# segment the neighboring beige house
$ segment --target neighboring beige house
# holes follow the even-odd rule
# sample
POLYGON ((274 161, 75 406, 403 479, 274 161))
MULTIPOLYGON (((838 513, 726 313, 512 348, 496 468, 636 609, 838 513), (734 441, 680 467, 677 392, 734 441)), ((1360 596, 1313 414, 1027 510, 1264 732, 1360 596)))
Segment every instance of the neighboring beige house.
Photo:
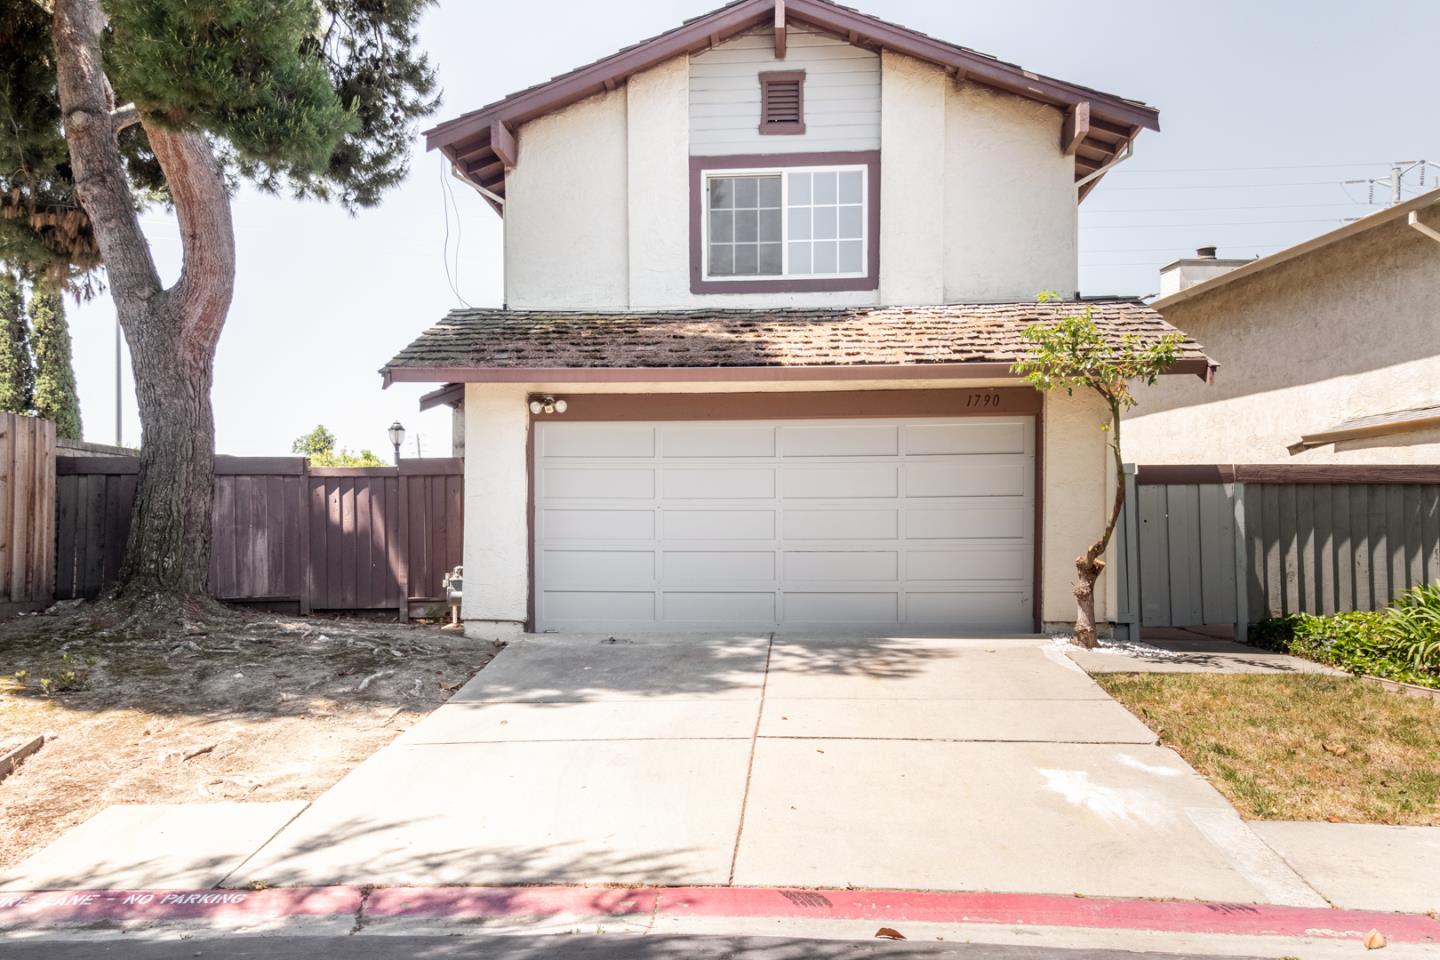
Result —
POLYGON ((1151 304, 1170 322, 1202 342, 1221 368, 1212 386, 1170 377, 1142 393, 1122 432, 1126 459, 1143 464, 1440 464, 1440 193, 1439 189, 1371 215, 1309 241, 1254 261, 1226 261, 1200 257, 1170 263, 1162 272, 1162 297, 1151 304))
MULTIPOLYGON (((978 630, 1024 632, 1073 621, 1073 559, 1100 530, 1113 483, 1096 401, 1034 392, 1010 373, 1026 327, 1078 307, 1034 302, 1042 289, 1076 295, 1076 207, 1158 115, 1144 104, 1052 79, 821 0, 740 0, 652 39, 443 124, 426 135, 505 220, 505 307, 454 311, 385 365, 385 380, 444 384, 426 399, 463 410, 466 498, 464 621, 469 635, 494 638, 529 630, 857 630, 896 633, 978 630)), ((1092 302, 1107 331, 1159 337, 1171 327, 1135 300, 1092 302)), ((1191 342, 1172 372, 1205 378, 1211 363, 1191 342)))

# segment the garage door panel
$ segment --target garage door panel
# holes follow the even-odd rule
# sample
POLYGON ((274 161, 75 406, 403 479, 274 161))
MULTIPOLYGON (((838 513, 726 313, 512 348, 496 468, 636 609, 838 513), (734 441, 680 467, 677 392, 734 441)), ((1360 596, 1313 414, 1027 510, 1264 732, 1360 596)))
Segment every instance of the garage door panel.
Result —
POLYGON ((1000 422, 938 423, 908 424, 903 429, 904 447, 906 455, 949 455, 1028 454, 1028 422, 1014 420, 1000 422))
POLYGON ((899 492, 898 464, 848 464, 844 466, 806 467, 787 466, 783 471, 783 491, 785 499, 828 499, 895 498, 899 492))
POLYGON ((775 580, 775 551, 683 551, 667 550, 663 556, 663 576, 666 584, 701 585, 712 583, 733 583, 737 584, 770 583, 775 580))
POLYGON ((542 596, 542 609, 546 624, 560 623, 581 624, 599 621, 655 621, 655 593, 650 591, 582 591, 546 590, 542 596))
POLYGON ((780 428, 781 446, 784 457, 837 457, 894 456, 899 453, 899 425, 875 424, 850 424, 846 425, 808 425, 788 426, 780 428))
POLYGON ((1017 504, 1005 507, 930 507, 909 509, 906 518, 907 536, 913 540, 998 539, 1025 539, 1032 536, 1033 526, 1031 508, 1017 504))
POLYGON ((783 535, 786 540, 893 540, 899 536, 899 512, 894 509, 816 509, 812 510, 785 510, 782 521, 783 535))
POLYGON ((655 456, 655 428, 643 425, 591 423, 549 423, 543 432, 538 454, 545 457, 613 458, 649 458, 655 456))
POLYGON ((664 499, 692 500, 697 499, 773 499, 775 495, 775 470, 767 467, 752 470, 719 468, 669 469, 662 471, 662 495, 664 499))
POLYGON ((689 458, 771 458, 776 454, 776 428, 768 425, 719 424, 713 425, 680 424, 660 428, 660 449, 662 457, 689 458))
POLYGON ((542 577, 547 585, 564 587, 573 586, 593 587, 632 586, 653 582, 656 577, 656 560, 654 551, 578 550, 547 550, 541 553, 542 577))
POLYGON ((805 551, 787 550, 783 557, 784 578, 787 582, 800 581, 896 581, 899 576, 899 554, 895 551, 805 551))
POLYGON ((1001 627, 1016 630, 1028 630, 1030 618, 1030 599, 1028 594, 1019 590, 1005 591, 996 589, 974 592, 912 592, 907 595, 907 621, 916 624, 943 624, 960 623, 1001 627))
POLYGON ((909 581, 1023 581, 1030 571, 1030 552, 1027 548, 1015 547, 972 548, 945 550, 912 550, 906 556, 906 574, 909 581))
POLYGON ((663 509, 660 514, 662 535, 667 541, 684 540, 774 540, 776 533, 775 510, 663 509))
POLYGON ((775 621, 775 594, 771 592, 738 592, 666 592, 663 597, 663 615, 666 622, 711 623, 769 623, 775 621))
POLYGON ((894 623, 899 621, 899 593, 882 593, 786 592, 783 603, 783 622, 790 623, 894 623))
POLYGON ((654 510, 560 509, 547 509, 538 512, 537 538, 545 540, 652 540, 655 536, 655 515, 654 510))
POLYGON ((549 467, 541 471, 541 495, 547 499, 653 499, 655 492, 655 475, 652 469, 600 467, 576 467, 549 467))
POLYGON ((902 467, 905 484, 905 494, 910 497, 938 497, 951 498, 1005 496, 1010 495, 1020 499, 1026 489, 1027 463, 1018 457, 1011 462, 908 462, 902 467))

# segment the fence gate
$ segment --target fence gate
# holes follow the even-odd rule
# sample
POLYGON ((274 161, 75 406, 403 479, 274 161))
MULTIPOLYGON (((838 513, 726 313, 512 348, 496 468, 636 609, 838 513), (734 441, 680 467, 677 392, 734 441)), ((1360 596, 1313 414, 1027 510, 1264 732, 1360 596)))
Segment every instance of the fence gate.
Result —
POLYGON ((55 459, 56 439, 54 422, 35 417, 0 412, 0 611, 34 609, 53 600, 55 560, 55 459))
MULTIPOLYGON (((442 574, 461 563, 463 522, 463 459, 453 458, 402 461, 399 468, 310 468, 304 458, 241 458, 217 456, 210 584, 215 597, 228 601, 296 603, 301 610, 394 610, 407 617, 411 606, 442 602, 442 574)), ((132 457, 62 457, 58 462, 56 598, 94 597, 115 580, 126 547, 139 463, 132 457)))
POLYGON ((1235 623, 1239 630, 1264 618, 1299 612, 1318 614, 1383 608, 1404 589, 1440 579, 1440 468, 1388 466, 1211 465, 1127 467, 1129 486, 1120 546, 1134 557, 1118 581, 1122 622, 1128 625, 1184 627, 1235 623))

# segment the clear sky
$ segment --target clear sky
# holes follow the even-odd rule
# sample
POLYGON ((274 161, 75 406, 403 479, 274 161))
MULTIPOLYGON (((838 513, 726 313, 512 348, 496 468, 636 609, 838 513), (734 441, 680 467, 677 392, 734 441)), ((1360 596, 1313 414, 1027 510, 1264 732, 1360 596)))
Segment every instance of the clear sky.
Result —
MULTIPOLYGON (((1084 294, 1152 294, 1160 265, 1201 245, 1218 245, 1222 256, 1254 256, 1280 249, 1366 213, 1366 188, 1341 181, 1388 175, 1389 161, 1428 158, 1440 163, 1440 107, 1436 101, 1435 38, 1440 35, 1440 3, 1433 0, 1212 0, 1208 2, 1025 0, 851 0, 867 12, 1056 77, 1149 102, 1161 109, 1162 132, 1141 134, 1135 157, 1112 172, 1081 207, 1080 266, 1084 294)), ((502 296, 500 220, 476 194, 454 181, 451 208, 440 161, 417 140, 411 175, 379 208, 351 217, 337 207, 245 192, 234 201, 239 263, 235 300, 219 348, 214 398, 219 452, 244 455, 285 454, 294 438, 322 422, 347 446, 389 455, 386 427, 397 417, 410 429, 406 453, 449 454, 449 412, 417 413, 421 384, 382 388, 376 371, 393 353, 459 302, 498 307, 502 296)), ((438 67, 446 98, 434 121, 464 112, 713 9, 718 0, 560 1, 520 4, 445 0, 424 19, 420 39, 438 67)), ((114 442, 113 307, 102 296, 70 313, 86 439, 114 442)), ((179 245, 171 219, 151 210, 144 223, 166 277, 178 272, 179 245)), ((122 403, 126 443, 140 435, 128 368, 122 403)))

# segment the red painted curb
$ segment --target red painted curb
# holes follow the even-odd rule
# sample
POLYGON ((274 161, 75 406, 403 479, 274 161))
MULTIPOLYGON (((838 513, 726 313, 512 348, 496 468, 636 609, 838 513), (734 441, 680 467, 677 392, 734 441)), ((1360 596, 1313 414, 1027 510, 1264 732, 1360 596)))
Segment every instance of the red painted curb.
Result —
POLYGON ((808 890, 719 887, 622 889, 558 887, 512 888, 388 888, 375 890, 364 905, 367 918, 457 918, 482 919, 528 916, 631 917, 635 915, 821 919, 1049 926, 1360 940, 1370 929, 1379 929, 1394 942, 1440 943, 1440 923, 1426 915, 1264 905, 1113 899, 1054 895, 843 890, 808 890))
POLYGON ((195 919, 309 917, 354 915, 363 900, 358 887, 339 887, 279 888, 256 891, 240 890, 127 890, 71 891, 0 894, 0 926, 195 919))
MULTIPOLYGON (((1020 894, 735 888, 449 887, 375 889, 364 899, 364 915, 371 919, 486 919, 570 916, 581 918, 690 917, 862 920, 890 924, 909 922, 1122 929, 1195 934, 1250 935, 1356 940, 1376 928, 1393 942, 1440 944, 1440 922, 1426 915, 1265 905, 1115 899, 1036 894, 1020 894)), ((353 916, 362 904, 362 891, 354 886, 240 891, 81 891, 0 895, 0 927, 104 922, 353 916)))

